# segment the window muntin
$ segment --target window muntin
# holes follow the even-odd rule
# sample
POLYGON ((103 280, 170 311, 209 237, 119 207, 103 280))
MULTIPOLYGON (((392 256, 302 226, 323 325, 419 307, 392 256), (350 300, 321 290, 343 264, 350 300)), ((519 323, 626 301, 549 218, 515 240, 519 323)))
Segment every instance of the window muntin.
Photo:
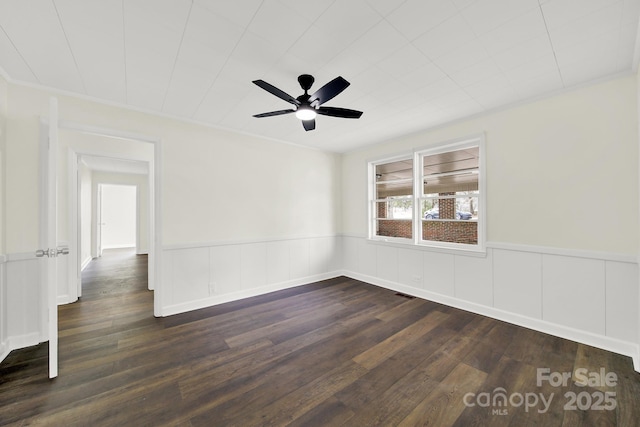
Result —
POLYGON ((482 137, 446 144, 415 152, 411 158, 370 163, 372 178, 371 231, 370 238, 386 241, 388 236, 419 245, 478 251, 484 250, 484 201, 483 178, 484 164, 480 154, 484 152, 482 137))

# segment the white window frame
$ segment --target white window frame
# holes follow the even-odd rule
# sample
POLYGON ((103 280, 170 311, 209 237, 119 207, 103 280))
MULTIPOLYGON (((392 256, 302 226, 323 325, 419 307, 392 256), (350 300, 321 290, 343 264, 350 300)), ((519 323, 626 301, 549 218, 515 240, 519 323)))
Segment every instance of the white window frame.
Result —
POLYGON ((369 240, 382 242, 399 243, 405 245, 411 245, 430 250, 453 252, 486 253, 486 152, 484 135, 475 135, 469 137, 453 140, 415 149, 411 153, 370 161, 368 171, 368 210, 369 240), (476 245, 425 240, 422 239, 422 231, 421 202, 423 198, 423 156, 464 149, 478 146, 479 153, 478 176, 478 205, 477 234, 478 239, 476 245), (376 187, 375 170, 377 165, 402 160, 406 160, 413 159, 413 216, 412 220, 413 238, 411 239, 376 235, 376 216, 373 208, 375 203, 376 187))
MULTIPOLYGON (((369 162, 368 173, 368 196, 367 201, 368 205, 369 231, 369 238, 375 240, 380 241, 400 243, 412 243, 415 239, 416 235, 415 224, 415 205, 414 207, 413 216, 411 220, 412 224, 412 233, 413 235, 411 239, 398 237, 386 236, 380 236, 376 234, 377 226, 377 211, 374 207, 375 203, 385 201, 374 198, 377 194, 376 185, 377 185, 376 176, 376 167, 381 164, 390 163, 405 160, 414 160, 413 168, 414 192, 415 192, 415 154, 411 152, 406 154, 402 154, 374 161, 369 162)), ((412 194, 412 200, 415 204, 415 194, 412 194)))

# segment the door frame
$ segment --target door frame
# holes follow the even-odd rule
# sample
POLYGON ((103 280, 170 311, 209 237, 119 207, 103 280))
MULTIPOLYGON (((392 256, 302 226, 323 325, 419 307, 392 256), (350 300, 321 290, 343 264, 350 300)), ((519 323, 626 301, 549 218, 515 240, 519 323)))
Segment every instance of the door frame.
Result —
MULTIPOLYGON (((156 137, 113 129, 93 126, 69 121, 58 120, 58 129, 119 139, 123 139, 152 144, 153 148, 153 159, 149 162, 149 209, 150 213, 149 230, 148 277, 149 288, 154 290, 154 317, 163 317, 163 291, 161 281, 162 231, 162 218, 161 201, 162 187, 161 174, 162 156, 162 140, 156 137)), ((115 156, 111 153, 105 153, 98 150, 84 150, 77 152, 69 148, 68 157, 68 200, 69 206, 67 218, 68 224, 70 258, 69 259, 69 288, 77 298, 80 284, 79 277, 80 270, 79 255, 79 237, 78 228, 79 224, 78 205, 78 166, 77 159, 80 154, 111 157, 132 160, 141 160, 129 158, 125 155, 115 156)), ((41 210, 46 207, 41 205, 41 210)))
MULTIPOLYGON (((82 239, 81 226, 81 205, 79 170, 82 157, 98 157, 119 160, 130 160, 147 164, 147 170, 151 171, 151 162, 130 157, 88 149, 78 150, 68 147, 68 207, 69 217, 68 226, 70 238, 69 248, 71 253, 76 255, 69 266, 69 287, 70 303, 82 296, 82 282, 81 277, 83 260, 81 256, 82 239)), ((92 189, 96 190, 92 197, 91 206, 95 213, 91 220, 91 232, 93 237, 90 252, 97 257, 102 256, 102 231, 101 227, 102 219, 102 185, 107 183, 99 183, 95 187, 92 182, 92 189)), ((147 221, 146 233, 148 238, 146 255, 150 256, 152 241, 151 235, 153 216, 152 202, 153 198, 151 181, 153 177, 148 173, 139 175, 147 178, 148 211, 145 217, 147 221)), ((140 253, 139 249, 141 243, 139 237, 141 203, 139 186, 135 184, 112 184, 136 187, 136 254, 140 253)), ((155 290, 153 281, 148 281, 148 290, 155 290)), ((151 265, 148 265, 148 276, 151 275, 151 265)))
POLYGON ((48 106, 48 118, 41 117, 39 137, 39 153, 40 157, 39 170, 39 244, 40 248, 35 255, 43 258, 42 267, 40 271, 41 303, 40 318, 43 336, 49 341, 48 350, 48 375, 50 379, 58 377, 58 271, 57 267, 58 259, 57 255, 58 243, 57 199, 58 137, 58 99, 50 96, 48 106), (36 254, 40 251, 45 251, 41 254, 36 254), (51 251, 55 252, 51 256, 51 251))

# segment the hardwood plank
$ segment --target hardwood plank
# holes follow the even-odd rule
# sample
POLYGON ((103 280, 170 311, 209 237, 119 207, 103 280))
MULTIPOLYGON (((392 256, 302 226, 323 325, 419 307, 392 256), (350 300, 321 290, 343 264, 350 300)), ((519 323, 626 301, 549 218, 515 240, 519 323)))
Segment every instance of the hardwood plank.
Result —
MULTIPOLYGON (((323 402, 332 395, 357 379, 366 373, 366 369, 355 363, 347 361, 310 382, 298 388, 258 410, 246 411, 224 424, 239 426, 264 426, 266 419, 270 425, 284 425, 299 418, 323 402)), ((209 417, 192 419, 193 426, 211 426, 209 417)))
POLYGON ((616 402, 616 408, 615 408, 617 424, 621 426, 633 425, 639 421, 638 414, 634 409, 638 407, 638 399, 640 395, 640 373, 630 370, 629 367, 632 363, 631 358, 613 353, 609 353, 609 365, 611 372, 615 373, 618 379, 615 389, 616 394, 615 398, 616 402))
POLYGON ((371 369, 398 351, 412 340, 422 336, 437 326, 444 320, 450 316, 435 310, 422 319, 414 323, 355 357, 354 361, 368 369, 371 369))
POLYGON ((405 313, 417 307, 419 307, 427 303, 427 301, 419 298, 413 298, 405 301, 383 312, 376 316, 379 319, 383 321, 390 321, 398 317, 405 315, 405 313))
POLYGON ((322 427, 331 426, 348 425, 348 421, 353 417, 354 412, 333 396, 331 396, 324 401, 314 407, 309 411, 290 423, 289 427, 322 427))
MULTIPOLYGON (((428 359, 432 360, 433 355, 438 353, 444 355, 445 349, 453 349, 451 342, 457 340, 452 335, 452 331, 437 327, 428 333, 413 342, 390 358, 378 365, 357 381, 336 394, 337 398, 349 408, 355 411, 371 403, 373 399, 393 386, 396 382, 428 359)), ((448 356, 442 359, 451 360, 448 356)), ((441 365, 438 369, 445 370, 441 365)))
POLYGON ((459 363, 450 374, 445 377, 429 395, 413 409, 411 413, 400 422, 399 427, 406 427, 420 425, 432 425, 436 426, 453 424, 460 414, 466 407, 463 399, 465 394, 471 392, 476 392, 487 377, 486 373, 472 367, 463 363, 459 363))

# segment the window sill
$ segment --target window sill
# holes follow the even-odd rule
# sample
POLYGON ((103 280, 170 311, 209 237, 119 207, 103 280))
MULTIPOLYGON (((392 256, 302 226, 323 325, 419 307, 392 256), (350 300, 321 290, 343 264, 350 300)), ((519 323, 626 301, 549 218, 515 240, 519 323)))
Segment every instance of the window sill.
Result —
POLYGON ((485 258, 487 254, 486 247, 477 246, 473 248, 469 248, 423 244, 415 244, 413 240, 397 238, 392 238, 376 237, 367 239, 368 243, 385 246, 389 246, 420 251, 442 253, 465 256, 485 258))

